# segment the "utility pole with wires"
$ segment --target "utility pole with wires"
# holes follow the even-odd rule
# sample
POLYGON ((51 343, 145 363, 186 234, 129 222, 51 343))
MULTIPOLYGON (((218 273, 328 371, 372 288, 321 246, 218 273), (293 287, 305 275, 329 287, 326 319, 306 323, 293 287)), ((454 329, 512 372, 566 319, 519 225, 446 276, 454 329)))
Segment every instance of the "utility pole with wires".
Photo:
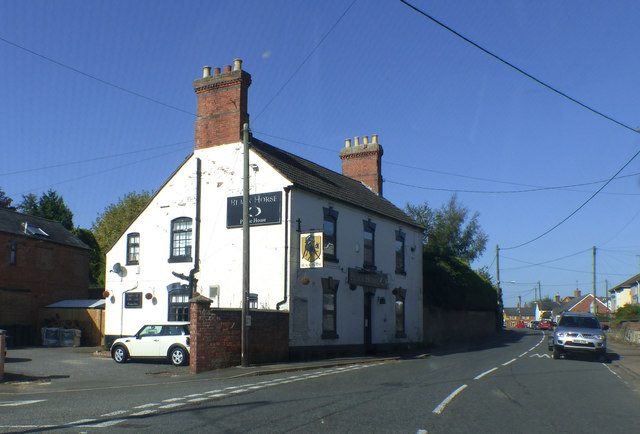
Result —
POLYGON ((245 367, 249 367, 249 356, 248 352, 249 346, 249 328, 250 324, 249 317, 249 302, 250 280, 250 244, 249 211, 249 126, 246 122, 243 126, 243 151, 244 155, 243 168, 243 271, 242 299, 241 340, 241 366, 245 367))
POLYGON ((596 298, 596 248, 594 245, 592 249, 593 261, 593 298, 592 311, 596 316, 598 313, 596 298))

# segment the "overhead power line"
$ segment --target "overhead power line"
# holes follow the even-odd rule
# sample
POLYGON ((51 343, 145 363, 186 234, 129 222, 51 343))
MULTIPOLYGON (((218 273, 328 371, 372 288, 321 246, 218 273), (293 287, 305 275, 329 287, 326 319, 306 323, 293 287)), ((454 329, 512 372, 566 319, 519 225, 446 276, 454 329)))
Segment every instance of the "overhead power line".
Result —
POLYGON ((497 60, 516 71, 559 95, 577 104, 587 110, 637 134, 638 130, 621 122, 570 96, 564 92, 548 84, 499 56, 459 33, 453 29, 405 0, 399 0, 399 1, 443 28, 497 60))
MULTIPOLYGON (((415 6, 404 0, 399 0, 404 4, 418 13, 470 44, 497 60, 525 76, 559 95, 600 116, 638 135, 639 131, 587 105, 537 78, 478 44, 466 37, 456 31, 415 6)), ((640 154, 639 150, 604 184, 575 210, 562 220, 543 233, 527 241, 514 246, 500 248, 503 250, 515 249, 529 244, 543 237, 551 232, 568 220, 588 203, 599 193, 625 168, 640 154)))
POLYGON ((322 44, 325 40, 332 32, 352 7, 358 0, 353 0, 349 6, 345 10, 335 22, 299 65, 273 96, 266 104, 258 114, 253 117, 253 121, 255 122, 278 96, 282 91, 291 81, 294 77, 322 44))
POLYGON ((44 55, 27 48, 0 36, 0 41, 24 51, 47 61, 96 81, 124 92, 149 101, 177 111, 179 111, 193 116, 197 116, 196 114, 191 112, 155 99, 134 91, 128 89, 98 77, 66 64, 44 55))

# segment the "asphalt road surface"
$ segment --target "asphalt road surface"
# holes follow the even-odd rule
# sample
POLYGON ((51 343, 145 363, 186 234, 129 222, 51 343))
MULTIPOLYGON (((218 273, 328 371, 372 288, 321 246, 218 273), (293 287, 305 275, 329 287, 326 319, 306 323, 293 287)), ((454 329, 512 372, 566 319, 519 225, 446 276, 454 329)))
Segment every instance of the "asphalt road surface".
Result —
POLYGON ((640 396, 633 385, 621 378, 610 363, 601 363, 585 357, 551 360, 542 331, 520 330, 503 333, 489 344, 447 350, 395 360, 385 360, 254 376, 238 376, 238 370, 226 370, 213 376, 189 374, 172 366, 134 363, 119 366, 107 359, 90 359, 95 366, 86 368, 96 374, 92 382, 87 378, 64 387, 36 382, 17 386, 0 385, 0 432, 189 432, 262 433, 300 432, 401 433, 636 433, 640 418, 640 396), (99 372, 101 368, 110 374, 120 372, 122 377, 106 378, 99 372), (138 372, 144 372, 143 378, 134 380, 138 372))

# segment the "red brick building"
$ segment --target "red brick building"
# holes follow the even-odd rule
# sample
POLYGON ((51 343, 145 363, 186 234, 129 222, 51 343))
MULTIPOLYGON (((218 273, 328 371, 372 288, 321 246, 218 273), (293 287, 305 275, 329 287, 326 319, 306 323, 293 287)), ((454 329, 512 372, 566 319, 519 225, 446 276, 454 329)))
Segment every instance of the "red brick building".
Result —
POLYGON ((65 299, 86 299, 88 295, 89 267, 89 247, 57 222, 0 208, 0 329, 5 329, 13 345, 35 344, 40 342, 38 318, 38 313, 40 308, 65 299))
MULTIPOLYGON (((573 297, 565 297, 558 308, 554 310, 554 314, 558 314, 564 312, 572 312, 593 313, 593 302, 594 298, 592 293, 582 295, 580 290, 576 289, 573 297)), ((611 312, 608 307, 605 299, 598 297, 596 299, 596 310, 598 314, 610 314, 611 312)))

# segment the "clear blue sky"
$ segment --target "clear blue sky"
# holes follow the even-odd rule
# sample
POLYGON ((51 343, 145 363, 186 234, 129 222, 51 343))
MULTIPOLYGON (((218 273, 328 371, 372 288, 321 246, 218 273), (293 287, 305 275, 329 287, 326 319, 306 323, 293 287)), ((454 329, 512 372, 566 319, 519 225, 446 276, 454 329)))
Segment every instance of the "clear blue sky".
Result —
MULTIPOLYGON (((606 278, 610 287, 639 272, 640 156, 572 218, 547 235, 521 248, 509 249, 539 236, 578 208, 602 183, 518 193, 533 187, 560 187, 610 179, 640 148, 640 136, 582 108, 511 69, 397 1, 338 0, 318 2, 288 1, 201 1, 178 2, 156 1, 0 1, 0 186, 17 204, 23 195, 55 189, 72 209, 77 226, 90 227, 99 213, 129 191, 156 190, 193 149, 195 98, 191 83, 202 75, 202 66, 222 67, 240 57, 253 79, 248 101, 254 136, 340 172, 339 152, 346 138, 377 134, 385 152, 383 159, 384 195, 401 208, 408 202, 440 207, 456 190, 461 203, 480 214, 480 224, 490 237, 485 254, 471 266, 489 266, 495 275, 495 245, 499 245, 505 306, 533 299, 533 288, 540 280, 543 296, 570 295, 577 286, 585 293, 592 290, 592 245, 597 247, 597 292, 603 296, 606 278)), ((631 127, 640 126, 640 95, 638 50, 640 2, 460 1, 456 2, 413 0, 413 4, 482 46, 560 90, 631 127)))

